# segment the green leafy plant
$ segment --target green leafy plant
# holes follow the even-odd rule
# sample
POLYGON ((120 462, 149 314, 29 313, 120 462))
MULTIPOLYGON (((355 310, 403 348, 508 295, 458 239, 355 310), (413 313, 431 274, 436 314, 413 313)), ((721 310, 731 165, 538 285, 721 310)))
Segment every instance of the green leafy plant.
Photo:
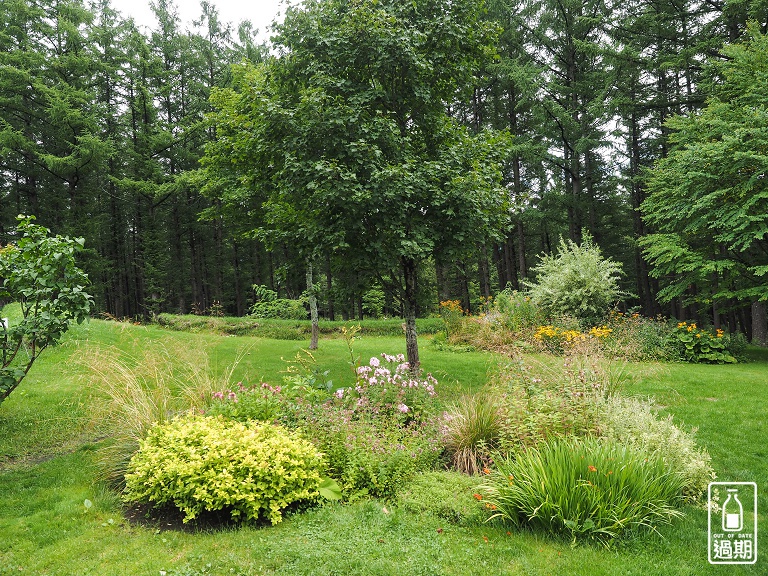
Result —
POLYGON ((637 529, 656 529, 657 524, 666 523, 683 515, 677 507, 681 502, 683 479, 668 468, 661 457, 619 443, 588 438, 561 438, 498 460, 482 489, 482 497, 493 516, 516 525, 528 525, 540 527, 550 533, 570 535, 573 539, 585 537, 607 540, 637 529))
POLYGON ((670 336, 671 328, 668 320, 660 316, 652 318, 643 316, 639 312, 625 313, 612 310, 607 321, 607 326, 611 331, 610 335, 604 341, 604 350, 608 355, 634 361, 655 360, 674 360, 678 358, 670 342, 670 336))
POLYGON ((628 294, 619 288, 619 279, 622 273, 621 265, 608 258, 604 258, 599 248, 587 234, 583 241, 580 245, 570 240, 566 241, 561 238, 558 253, 543 255, 538 264, 532 269, 536 276, 536 281, 527 283, 532 302, 541 309, 546 316, 552 318, 564 315, 578 318, 584 328, 601 323, 606 311, 628 294))
POLYGON ((482 506, 473 495, 477 493, 482 482, 481 478, 452 471, 442 470, 425 472, 415 475, 411 481, 405 485, 397 497, 398 506, 408 512, 419 515, 428 514, 456 525, 468 526, 481 525, 487 516, 482 506))
POLYGON ((18 322, 4 320, 0 324, 0 404, 19 386, 40 354, 49 346, 57 343, 73 322, 80 323, 88 317, 93 303, 91 296, 85 291, 88 281, 87 275, 76 265, 75 254, 83 248, 84 239, 50 235, 50 230, 33 223, 34 216, 19 216, 17 230, 19 237, 16 243, 0 248, 0 299, 9 299, 20 304, 22 319, 18 322))
POLYGON ((205 411, 206 415, 213 416, 220 415, 233 420, 244 422, 251 420, 272 421, 280 417, 283 400, 280 386, 274 387, 266 383, 257 384, 250 386, 246 386, 239 382, 235 390, 231 389, 216 391, 211 394, 211 401, 205 411))
MULTIPOLYGON (((326 457, 331 475, 338 479, 345 493, 353 499, 356 495, 366 494, 387 499, 393 499, 400 488, 417 472, 433 469, 443 450, 440 435, 441 419, 435 414, 434 405, 436 379, 429 375, 422 378, 413 375, 403 355, 394 356, 382 354, 383 361, 373 356, 368 364, 357 368, 357 381, 355 386, 337 390, 326 402, 318 403, 315 393, 284 404, 281 421, 304 432, 326 457)), ((356 358, 350 349, 352 361, 356 358)))
POLYGON ((464 315, 464 311, 459 300, 448 300, 440 302, 440 314, 445 324, 445 330, 448 337, 450 337, 459 331, 464 315))
POLYGON ((312 444, 294 432, 272 424, 252 421, 245 424, 224 419, 193 415, 187 415, 153 427, 130 462, 124 495, 126 501, 156 505, 171 504, 184 513, 184 523, 193 520, 205 511, 227 511, 233 520, 252 521, 267 519, 273 524, 281 522, 284 510, 295 504, 312 502, 318 498, 324 464, 322 456, 312 444))
POLYGON ((308 313, 303 300, 281 299, 257 302, 252 305, 250 310, 250 314, 253 318, 268 319, 305 320, 308 318, 308 313))
POLYGON ((434 469, 443 450, 439 437, 439 421, 435 418, 419 423, 402 424, 387 418, 354 417, 349 410, 327 403, 320 405, 300 405, 293 416, 297 426, 317 447, 324 455, 328 464, 329 475, 337 479, 344 493, 350 498, 366 495, 389 500, 394 498, 416 473, 434 469))
POLYGON ((501 449, 511 454, 522 447, 533 446, 550 438, 561 436, 586 436, 597 432, 599 425, 597 404, 602 397, 619 384, 613 380, 614 375, 609 371, 599 355, 569 355, 559 364, 538 363, 532 359, 515 359, 501 367, 493 385, 499 390, 499 397, 503 398, 505 423, 501 432, 501 449))
POLYGON ((305 349, 300 349, 291 360, 284 360, 287 364, 284 379, 286 393, 294 397, 300 397, 315 402, 322 402, 328 398, 333 388, 333 381, 328 378, 330 371, 321 368, 312 352, 305 349))
POLYGON ((689 362, 695 362, 720 364, 727 363, 736 363, 737 359, 729 352, 730 337, 719 329, 714 333, 697 327, 696 323, 679 322, 670 337, 674 347, 677 351, 681 360, 689 362))
POLYGON ((544 317, 542 313, 529 294, 507 288, 499 293, 494 300, 493 305, 493 310, 501 315, 505 326, 511 331, 517 333, 524 333, 543 323, 544 317))

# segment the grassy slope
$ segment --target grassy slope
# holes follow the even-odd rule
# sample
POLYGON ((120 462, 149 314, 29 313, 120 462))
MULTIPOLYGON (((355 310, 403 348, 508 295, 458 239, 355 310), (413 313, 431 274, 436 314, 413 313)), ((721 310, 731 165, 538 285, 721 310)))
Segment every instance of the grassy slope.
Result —
MULTIPOLYGON (((291 358, 304 343, 169 332, 150 327, 94 322, 71 331, 65 344, 45 355, 19 390, 0 406, 0 574, 122 575, 135 574, 320 574, 638 574, 681 575, 766 573, 764 553, 756 566, 709 566, 706 559, 706 512, 689 508, 686 520, 662 530, 663 537, 654 536, 619 544, 610 550, 584 545, 575 547, 533 534, 510 533, 498 526, 456 527, 429 515, 410 515, 376 501, 323 508, 290 518, 275 528, 245 528, 221 532, 178 533, 131 526, 122 517, 117 497, 95 482, 91 464, 94 445, 85 422, 86 386, 76 360, 92 345, 109 345, 134 353, 145 346, 180 346, 194 353, 205 348, 212 369, 224 369, 244 350, 235 378, 279 382, 285 365, 279 357, 291 358), (89 510, 83 505, 86 498, 94 503, 89 510)), ((698 438, 710 450, 720 480, 755 480, 761 491, 768 485, 768 467, 764 461, 768 376, 768 359, 764 354, 757 363, 723 367, 672 365, 636 368, 651 375, 632 385, 626 392, 652 395, 681 421, 699 428, 698 438)), ((496 361, 488 354, 439 352, 423 345, 423 365, 441 378, 444 396, 478 388, 496 361)), ((344 341, 322 341, 317 363, 341 386, 351 381, 344 341)), ((402 338, 364 337, 354 348, 365 359, 382 351, 403 352, 402 338)), ((759 526, 768 526, 766 505, 762 503, 759 526)))

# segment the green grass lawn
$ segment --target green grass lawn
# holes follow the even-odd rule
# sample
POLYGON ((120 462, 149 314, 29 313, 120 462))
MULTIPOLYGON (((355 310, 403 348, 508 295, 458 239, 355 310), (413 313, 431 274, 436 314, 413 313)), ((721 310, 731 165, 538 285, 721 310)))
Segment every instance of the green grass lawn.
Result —
MULTIPOLYGON (((97 348, 112 347, 138 358, 147 347, 158 347, 207 363, 213 372, 222 372, 240 358, 233 376, 235 381, 280 383, 287 363, 307 342, 167 331, 157 327, 95 321, 72 329, 62 345, 45 353, 21 387, 0 408, 0 574, 68 575, 331 574, 464 575, 468 574, 553 575, 683 575, 768 574, 768 562, 760 546, 755 566, 710 566, 707 561, 707 513, 702 509, 686 508, 686 518, 643 538, 616 542, 609 548, 556 540, 536 533, 516 532, 494 524, 459 526, 429 514, 411 514, 389 503, 365 500, 349 504, 334 504, 289 517, 280 526, 181 531, 135 525, 125 519, 118 497, 95 479, 94 454, 97 439, 88 425, 89 382, 81 362, 97 348)), ((763 491, 768 485, 766 414, 768 410, 768 354, 754 350, 752 362, 731 366, 665 365, 633 364, 634 381, 624 392, 651 396, 685 428, 698 427, 697 438, 709 450, 720 481, 756 481, 760 495, 759 533, 768 529, 768 509, 763 491)), ((424 368, 439 377, 441 397, 449 399, 478 389, 502 359, 480 352, 456 353, 436 350, 423 338, 421 350, 424 368)), ((353 381, 346 344, 342 339, 323 340, 316 356, 319 370, 327 370, 335 385, 346 386, 353 381)), ((372 355, 404 352, 404 338, 364 335, 353 347, 365 362, 372 355)))

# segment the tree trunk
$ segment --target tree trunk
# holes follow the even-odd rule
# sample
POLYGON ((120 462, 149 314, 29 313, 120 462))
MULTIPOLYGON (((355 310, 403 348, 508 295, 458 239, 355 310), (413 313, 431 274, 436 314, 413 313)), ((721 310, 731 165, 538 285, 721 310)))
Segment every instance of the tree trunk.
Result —
POLYGON ((490 287, 490 273, 486 246, 482 245, 480 248, 480 253, 478 261, 478 270, 481 295, 487 298, 489 298, 491 294, 490 287))
POLYGON ((462 261, 458 261, 457 265, 459 272, 459 278, 461 293, 462 306, 468 315, 472 313, 471 304, 471 297, 469 287, 469 281, 466 264, 462 261))
POLYGON ((523 224, 521 219, 518 219, 516 226, 517 232, 517 247, 516 249, 518 261, 518 271, 520 280, 527 278, 527 268, 525 256, 525 234, 523 224))
POLYGON ((326 263, 327 273, 326 277, 327 281, 327 290, 328 308, 327 313, 328 317, 332 322, 335 318, 334 302, 333 293, 333 283, 331 261, 329 252, 326 255, 326 263))
POLYGON ((235 312, 238 317, 245 315, 245 306, 243 292, 241 266, 237 240, 233 244, 233 268, 234 276, 235 298, 235 312))
POLYGON ((768 323, 766 302, 762 301, 756 301, 751 304, 752 320, 752 344, 761 346, 765 346, 768 342, 768 323))
POLYGON ((417 266, 415 261, 411 258, 402 258, 402 265, 405 282, 405 293, 404 298, 405 318, 406 354, 409 365, 412 372, 418 371, 420 366, 416 326, 417 290, 417 266))
POLYGON ((450 296, 450 288, 447 276, 446 267, 439 262, 436 262, 435 267, 439 302, 443 302, 449 300, 450 296))
POLYGON ((309 297, 309 302, 311 322, 311 339, 309 349, 315 351, 318 347, 319 331, 318 318, 317 299, 313 282, 313 271, 312 262, 307 262, 306 278, 307 290, 309 297))

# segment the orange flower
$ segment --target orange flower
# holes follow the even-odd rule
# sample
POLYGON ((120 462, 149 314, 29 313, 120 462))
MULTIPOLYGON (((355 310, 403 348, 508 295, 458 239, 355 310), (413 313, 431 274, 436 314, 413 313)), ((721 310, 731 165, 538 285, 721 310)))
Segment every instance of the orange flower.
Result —
POLYGON ((472 495, 476 500, 481 501, 483 497, 480 494, 476 493, 472 495))
POLYGON ((483 469, 483 473, 487 475, 489 475, 491 472, 489 468, 485 467, 483 469))
POLYGON ((588 468, 589 472, 597 472, 597 468, 592 465, 589 465, 588 468))

